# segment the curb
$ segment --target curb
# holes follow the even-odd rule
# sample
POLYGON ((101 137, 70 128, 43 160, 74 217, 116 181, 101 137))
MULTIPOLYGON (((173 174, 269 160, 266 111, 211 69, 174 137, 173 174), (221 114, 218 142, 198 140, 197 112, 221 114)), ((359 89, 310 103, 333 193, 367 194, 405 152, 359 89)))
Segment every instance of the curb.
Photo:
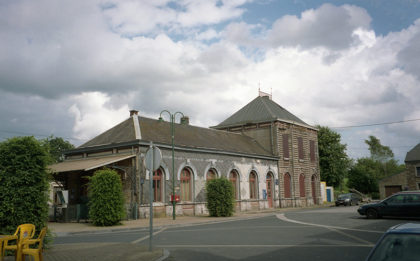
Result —
POLYGON ((163 256, 162 256, 156 260, 154 261, 162 261, 166 260, 169 256, 170 254, 169 250, 165 249, 163 249, 163 256))
MULTIPOLYGON (((184 227, 188 227, 201 225, 212 224, 231 222, 240 220, 244 220, 255 219, 264 217, 271 216, 278 214, 280 212, 269 212, 271 213, 266 213, 256 216, 239 217, 235 218, 219 220, 208 221, 186 224, 171 224, 158 226, 154 226, 152 229, 157 230, 165 228, 184 227)), ((150 227, 132 227, 130 228, 111 229, 95 230, 80 231, 72 232, 53 232, 57 237, 76 236, 78 235, 93 234, 111 233, 115 232, 138 231, 148 231, 150 227)))

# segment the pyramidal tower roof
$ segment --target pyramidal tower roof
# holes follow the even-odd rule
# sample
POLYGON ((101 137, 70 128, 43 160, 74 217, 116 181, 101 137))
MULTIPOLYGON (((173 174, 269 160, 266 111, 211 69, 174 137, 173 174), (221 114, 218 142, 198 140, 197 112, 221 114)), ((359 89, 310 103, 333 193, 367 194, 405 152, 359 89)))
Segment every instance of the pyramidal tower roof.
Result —
POLYGON ((265 122, 278 121, 290 123, 303 126, 308 128, 315 129, 314 127, 309 125, 294 115, 278 104, 273 101, 269 95, 260 95, 253 100, 231 116, 213 128, 220 129, 229 127, 240 126, 248 124, 260 123, 265 122))

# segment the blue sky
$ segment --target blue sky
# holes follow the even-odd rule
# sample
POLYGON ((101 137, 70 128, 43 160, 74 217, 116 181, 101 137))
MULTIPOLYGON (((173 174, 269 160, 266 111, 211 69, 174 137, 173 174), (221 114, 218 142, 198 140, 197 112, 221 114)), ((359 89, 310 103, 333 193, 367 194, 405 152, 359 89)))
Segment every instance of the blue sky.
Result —
POLYGON ((0 3, 0 128, 0 140, 17 135, 34 135, 40 138, 52 135, 63 137, 79 145, 127 118, 129 109, 138 109, 143 116, 156 118, 163 109, 180 111, 189 116, 192 124, 205 127, 217 125, 257 96, 259 87, 264 91, 273 93, 273 100, 309 124, 337 127, 404 121, 400 123, 338 129, 348 147, 348 154, 354 159, 369 155, 365 140, 372 134, 393 150, 397 158, 402 162, 408 150, 420 142, 420 119, 420 105, 417 98, 420 88, 420 0, 305 1, 233 0, 181 0, 177 1, 161 0, 147 1, 125 0, 60 1, 46 0, 7 0, 0 3))
POLYGON ((253 23, 259 23, 270 24, 281 16, 288 15, 295 15, 299 16, 302 11, 309 9, 317 8, 325 3, 330 3, 338 6, 346 4, 350 5, 354 5, 362 7, 368 11, 372 18, 372 29, 378 34, 384 35, 393 31, 399 31, 407 27, 413 23, 413 21, 419 18, 420 10, 420 1, 410 0, 381 0, 335 1, 307 0, 291 0, 271 1, 270 0, 253 2, 245 5, 248 11, 243 15, 243 20, 253 23))

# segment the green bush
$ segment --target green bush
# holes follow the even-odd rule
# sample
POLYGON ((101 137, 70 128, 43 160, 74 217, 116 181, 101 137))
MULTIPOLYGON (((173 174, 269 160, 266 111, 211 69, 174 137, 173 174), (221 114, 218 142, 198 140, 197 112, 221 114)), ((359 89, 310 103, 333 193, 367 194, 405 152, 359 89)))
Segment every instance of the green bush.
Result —
POLYGON ((110 226, 118 224, 124 217, 124 202, 122 184, 119 176, 116 171, 108 169, 97 170, 90 179, 89 184, 89 217, 95 226, 110 226))
POLYGON ((230 181, 225 178, 220 178, 218 179, 210 180, 206 183, 207 199, 207 207, 209 211, 210 216, 218 217, 221 216, 225 217, 228 216, 232 216, 234 211, 234 192, 233 187, 230 181))
POLYGON ((15 232, 18 225, 26 223, 34 224, 38 232, 46 225, 48 214, 48 174, 46 170, 47 156, 46 152, 39 142, 33 137, 15 137, 0 143, 0 234, 9 234, 15 232))

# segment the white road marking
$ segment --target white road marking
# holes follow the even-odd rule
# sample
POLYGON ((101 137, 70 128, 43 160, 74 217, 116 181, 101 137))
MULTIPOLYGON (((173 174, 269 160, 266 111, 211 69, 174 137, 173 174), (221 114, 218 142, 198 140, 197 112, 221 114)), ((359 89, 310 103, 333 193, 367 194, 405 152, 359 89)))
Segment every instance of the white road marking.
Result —
MULTIPOLYGON (((135 244, 145 240, 149 238, 149 235, 145 236, 136 240, 135 240, 130 243, 135 244)), ((164 231, 165 230, 167 229, 165 228, 164 228, 160 229, 160 230, 153 233, 153 237, 154 236, 164 231)))
POLYGON ((315 248, 324 247, 331 247, 335 248, 340 247, 367 247, 371 248, 372 246, 373 245, 357 244, 333 245, 310 244, 304 245, 292 244, 288 244, 266 245, 190 245, 184 244, 186 245, 157 245, 157 247, 166 248, 288 248, 293 247, 308 248, 317 247, 315 248))
POLYGON ((369 247, 373 247, 374 245, 373 243, 347 233, 343 232, 342 230, 354 231, 361 232, 376 233, 383 234, 383 232, 371 230, 354 229, 350 228, 345 228, 341 227, 324 225, 311 223, 303 222, 295 220, 289 219, 283 214, 277 214, 276 217, 283 221, 295 223, 305 225, 319 227, 325 228, 333 231, 346 236, 362 243, 366 245, 363 246, 369 247))
POLYGON ((381 231, 369 230, 358 229, 341 227, 333 226, 318 224, 304 222, 290 219, 284 216, 286 215, 283 214, 278 214, 275 216, 281 220, 288 222, 295 223, 303 225, 313 226, 326 228, 333 229, 342 230, 346 230, 362 232, 374 233, 381 234, 385 233, 381 231))
POLYGON ((356 236, 354 236, 352 235, 339 230, 338 229, 328 228, 328 229, 340 234, 341 234, 348 237, 360 242, 369 246, 372 247, 375 245, 371 243, 373 242, 371 242, 367 241, 360 238, 356 236))

